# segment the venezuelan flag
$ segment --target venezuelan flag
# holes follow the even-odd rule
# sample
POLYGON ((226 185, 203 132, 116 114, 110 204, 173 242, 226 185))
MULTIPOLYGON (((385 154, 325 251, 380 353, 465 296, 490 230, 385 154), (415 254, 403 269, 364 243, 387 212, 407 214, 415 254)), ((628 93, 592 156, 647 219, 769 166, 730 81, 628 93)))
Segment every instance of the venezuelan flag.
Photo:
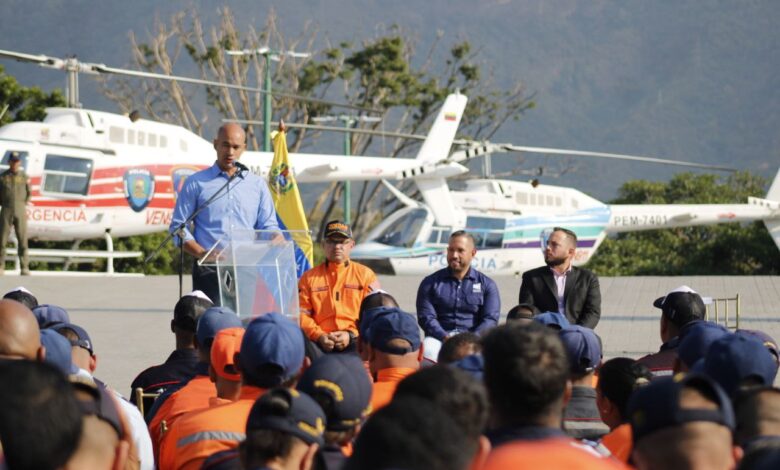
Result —
POLYGON ((274 155, 269 174, 269 185, 277 214, 277 219, 281 229, 294 231, 291 236, 295 244, 295 253, 298 279, 307 270, 311 268, 313 261, 313 246, 298 187, 290 168, 289 159, 286 141, 286 136, 284 132, 276 132, 272 134, 274 150, 274 155))

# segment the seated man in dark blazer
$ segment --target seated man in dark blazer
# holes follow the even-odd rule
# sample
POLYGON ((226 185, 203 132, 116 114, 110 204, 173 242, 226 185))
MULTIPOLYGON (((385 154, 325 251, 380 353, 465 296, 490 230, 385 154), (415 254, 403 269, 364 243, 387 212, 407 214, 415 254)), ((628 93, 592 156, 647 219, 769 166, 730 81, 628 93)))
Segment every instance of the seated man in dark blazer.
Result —
POLYGON ((519 304, 532 304, 542 312, 559 312, 565 315, 571 323, 595 329, 600 317, 601 298, 598 277, 588 270, 572 266, 572 262, 576 249, 577 238, 575 233, 567 229, 555 227, 548 240, 544 254, 546 265, 523 273, 519 297, 519 304))

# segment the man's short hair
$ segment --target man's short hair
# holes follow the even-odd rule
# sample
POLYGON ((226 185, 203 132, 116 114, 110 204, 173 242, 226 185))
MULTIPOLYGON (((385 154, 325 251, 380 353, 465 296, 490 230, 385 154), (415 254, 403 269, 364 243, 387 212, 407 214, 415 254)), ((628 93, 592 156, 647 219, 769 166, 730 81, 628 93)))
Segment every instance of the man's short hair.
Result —
POLYGON ((409 470, 465 470, 471 457, 468 451, 468 438, 457 423, 440 407, 431 405, 430 400, 407 396, 395 398, 386 406, 377 411, 366 423, 357 438, 352 455, 343 468, 345 470, 356 470, 386 468, 395 468, 409 470))
POLYGON ((457 361, 468 355, 476 354, 481 351, 480 337, 476 334, 472 332, 462 332, 450 338, 443 343, 437 358, 437 362, 443 364, 449 364, 457 361), (471 346, 471 351, 468 350, 471 346))
POLYGON ((72 389, 62 373, 49 364, 22 360, 0 362, 0 439, 7 464, 10 469, 30 469, 59 468, 65 464, 78 446, 82 428, 82 415, 72 389))
MULTIPOLYGON (((483 384, 468 373, 451 366, 439 365, 422 369, 406 378, 399 383, 394 396, 400 398, 408 396, 422 398, 430 401, 435 405, 443 409, 460 426, 462 431, 476 444, 479 437, 484 431, 489 416, 489 404, 486 390, 483 384)), ((472 449, 476 453, 476 446, 472 449)))
POLYGON ((744 448, 749 446, 752 442, 763 439, 770 435, 780 436, 780 389, 772 386, 756 387, 749 389, 738 395, 734 402, 736 420, 735 441, 744 448))
POLYGON ((450 241, 456 238, 460 237, 464 237, 470 240, 472 245, 472 246, 476 247, 476 241, 473 235, 470 233, 464 230, 459 230, 452 233, 449 238, 450 241))
POLYGON ((578 246, 577 245, 577 240, 578 242, 577 236, 574 231, 561 227, 553 227, 553 232, 559 231, 565 233, 568 239, 569 238, 573 244, 574 247, 578 246))
POLYGON ((556 332, 538 323, 534 322, 527 325, 519 326, 504 325, 494 328, 484 337, 482 342, 485 364, 484 379, 495 414, 509 425, 535 424, 539 418, 546 416, 552 412, 562 412, 563 406, 562 400, 569 376, 569 361, 565 350, 556 332))
POLYGON ((624 357, 618 357, 606 361, 599 369, 599 378, 597 386, 603 396, 616 406, 622 420, 627 420, 627 407, 629 398, 636 389, 647 384, 653 377, 652 373, 647 366, 633 359, 624 357))
POLYGON ((534 316, 541 313, 539 309, 532 304, 528 303, 522 303, 513 307, 507 314, 506 319, 507 321, 514 320, 520 320, 524 319, 529 320, 533 320, 534 316))
POLYGON ((400 307, 394 297, 385 291, 380 289, 381 290, 374 291, 365 296, 361 302, 359 309, 357 324, 359 330, 362 335, 363 329, 361 325, 365 312, 368 310, 381 307, 391 307, 398 308, 400 307))

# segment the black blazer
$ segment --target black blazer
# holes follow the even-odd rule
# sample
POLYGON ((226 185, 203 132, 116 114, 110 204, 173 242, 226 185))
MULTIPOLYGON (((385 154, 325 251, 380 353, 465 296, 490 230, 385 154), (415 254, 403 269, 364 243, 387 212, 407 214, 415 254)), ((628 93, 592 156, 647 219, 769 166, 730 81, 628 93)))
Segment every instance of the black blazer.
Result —
MULTIPOLYGON (((564 294, 566 316, 570 323, 584 326, 590 328, 595 328, 600 318, 601 297, 598 279, 596 275, 587 269, 572 267, 571 271, 567 277, 564 294)), ((523 273, 519 297, 519 303, 529 303, 535 306, 542 312, 558 312, 557 289, 553 275, 548 266, 544 266, 523 273)))

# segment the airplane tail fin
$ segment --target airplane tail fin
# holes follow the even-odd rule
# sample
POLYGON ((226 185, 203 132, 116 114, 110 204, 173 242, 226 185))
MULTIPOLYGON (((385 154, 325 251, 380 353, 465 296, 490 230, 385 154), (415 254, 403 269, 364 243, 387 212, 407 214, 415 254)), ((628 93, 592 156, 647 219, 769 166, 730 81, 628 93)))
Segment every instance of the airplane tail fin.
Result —
MULTIPOLYGON (((415 159, 421 162, 434 163, 446 159, 448 156, 467 103, 467 97, 457 92, 448 96, 433 123, 427 138, 422 145, 415 159)), ((450 195, 446 180, 440 177, 430 178, 422 176, 414 178, 424 200, 433 213, 437 223, 441 225, 452 226, 465 224, 465 220, 460 220, 450 195)))
MULTIPOLYGON (((765 198, 768 202, 780 205, 780 169, 779 168, 765 198)), ((780 250, 780 217, 775 217, 771 219, 764 219, 764 223, 779 250, 780 250)))

